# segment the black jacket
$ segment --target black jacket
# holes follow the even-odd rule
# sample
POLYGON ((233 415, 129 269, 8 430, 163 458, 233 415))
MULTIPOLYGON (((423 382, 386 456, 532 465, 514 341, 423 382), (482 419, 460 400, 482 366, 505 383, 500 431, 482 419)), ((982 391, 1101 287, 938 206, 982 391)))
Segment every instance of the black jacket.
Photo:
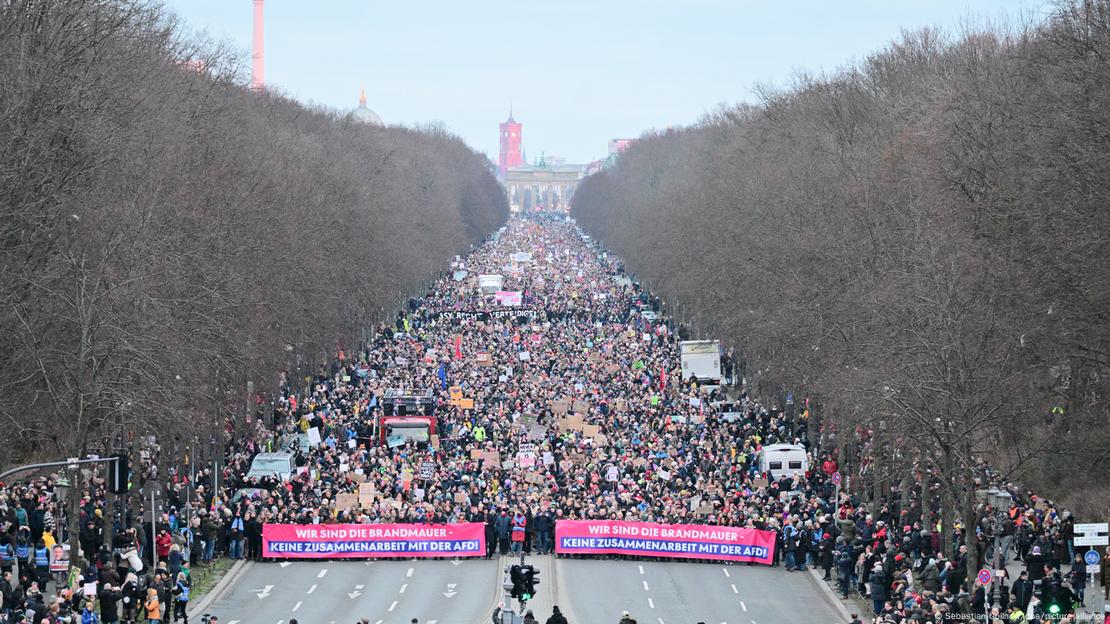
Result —
POLYGON ((122 597, 122 592, 103 589, 98 595, 100 607, 101 620, 112 622, 119 620, 118 604, 122 597))

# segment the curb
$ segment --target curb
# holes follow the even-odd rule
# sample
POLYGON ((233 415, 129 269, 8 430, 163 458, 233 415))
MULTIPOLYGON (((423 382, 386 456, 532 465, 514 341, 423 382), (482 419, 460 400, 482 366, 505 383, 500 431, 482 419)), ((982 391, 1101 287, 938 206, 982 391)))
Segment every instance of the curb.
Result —
MULTIPOLYGON (((822 578, 816 570, 811 566, 807 566, 807 575, 818 588, 821 595, 830 606, 840 614, 843 622, 850 622, 852 619, 848 610, 845 606, 843 601, 839 597, 822 578)), ((870 612, 865 612, 864 616, 870 615, 870 612)))
POLYGON ((232 567, 200 601, 194 608, 190 608, 187 612, 188 617, 199 619, 202 615, 211 605, 217 599, 232 585, 243 575, 253 562, 243 559, 239 559, 232 567))

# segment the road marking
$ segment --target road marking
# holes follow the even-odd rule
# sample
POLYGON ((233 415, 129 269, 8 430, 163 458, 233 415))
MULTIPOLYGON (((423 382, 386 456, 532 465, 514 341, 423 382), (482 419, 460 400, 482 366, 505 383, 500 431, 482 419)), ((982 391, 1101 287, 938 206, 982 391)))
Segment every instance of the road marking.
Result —
POLYGON ((292 611, 294 612, 298 610, 302 605, 302 601, 299 601, 293 606, 292 611))
POLYGON ((374 623, 377 624, 383 624, 383 620, 378 620, 374 623))
POLYGON ((649 587, 647 582, 646 581, 642 581, 644 590, 647 591, 649 591, 649 587))
POLYGON ((316 578, 322 578, 327 574, 328 570, 328 569, 325 568, 318 573, 318 577, 316 578))
POLYGON ((361 590, 366 586, 362 584, 356 584, 353 592, 348 592, 349 599, 354 599, 361 595, 361 590))
POLYGON ((395 611, 394 610, 398 604, 398 601, 394 600, 388 609, 389 612, 395 611))
POLYGON ((744 601, 740 601, 740 603, 741 607, 744 612, 747 612, 748 610, 744 601))
POLYGON ((452 565, 456 566, 461 565, 462 561, 456 558, 457 559, 452 560, 452 565))
POLYGON ((412 567, 408 568, 406 575, 406 577, 411 577, 413 576, 414 568, 410 568, 412 567))
POLYGON ((730 586, 734 594, 738 594, 738 590, 735 584, 730 584, 730 586))
POLYGON ((403 594, 406 590, 408 585, 407 582, 400 587, 399 593, 403 594))
POLYGON ((238 620, 231 620, 227 623, 230 624, 239 624, 240 621, 238 620))
POLYGON ((655 607, 653 600, 649 597, 648 599, 648 603, 650 608, 654 609, 655 607))
POLYGON ((279 564, 282 569, 283 567, 283 569, 293 564, 291 563, 293 562, 283 562, 279 564))
POLYGON ((251 590, 257 594, 258 598, 261 599, 268 597, 270 593, 274 586, 272 585, 266 585, 263 589, 257 590, 251 590))
POLYGON ((639 572, 642 576, 643 575, 645 574, 644 569, 642 565, 640 565, 638 566, 639 570, 639 572))
POLYGON ((658 618, 658 620, 659 624, 665 624, 664 620, 662 618, 658 618))
POLYGON ((730 577, 730 574, 726 567, 721 569, 726 577, 730 577))
POLYGON ((317 584, 313 584, 307 591, 306 593, 309 594, 313 593, 317 588, 317 584))

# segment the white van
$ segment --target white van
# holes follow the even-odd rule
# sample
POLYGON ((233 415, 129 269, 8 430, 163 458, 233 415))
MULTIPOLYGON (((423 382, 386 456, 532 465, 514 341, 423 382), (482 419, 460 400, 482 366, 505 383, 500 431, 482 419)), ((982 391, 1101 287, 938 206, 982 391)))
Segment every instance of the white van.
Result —
POLYGON ((803 446, 783 443, 764 446, 760 455, 760 472, 765 473, 770 473, 772 478, 777 481, 784 476, 803 475, 808 469, 808 462, 806 450, 803 446))
POLYGON ((271 453, 258 453, 253 459, 246 478, 260 478, 270 476, 276 476, 283 481, 288 481, 296 470, 294 454, 286 452, 275 452, 271 453))

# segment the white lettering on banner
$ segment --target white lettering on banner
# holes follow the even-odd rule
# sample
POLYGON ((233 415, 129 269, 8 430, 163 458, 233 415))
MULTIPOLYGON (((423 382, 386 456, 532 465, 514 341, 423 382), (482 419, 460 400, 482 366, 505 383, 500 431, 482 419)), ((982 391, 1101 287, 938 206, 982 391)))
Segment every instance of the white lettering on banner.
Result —
POLYGON ((298 528, 294 529, 296 537, 304 539, 349 539, 392 538, 422 538, 429 539, 446 537, 448 532, 445 528, 413 527, 401 527, 385 529, 369 526, 361 526, 338 528, 316 527, 298 528))
POLYGON ((768 553, 766 547, 744 544, 732 544, 685 542, 639 539, 579 537, 566 537, 561 539, 561 546, 566 549, 613 549, 652 552, 668 552, 734 556, 758 558, 766 558, 768 553))
POLYGON ((736 541, 740 539, 738 532, 719 527, 708 527, 704 529, 690 528, 686 529, 650 526, 643 527, 635 526, 597 524, 587 526, 588 533, 596 535, 615 535, 688 539, 731 541, 736 541))

